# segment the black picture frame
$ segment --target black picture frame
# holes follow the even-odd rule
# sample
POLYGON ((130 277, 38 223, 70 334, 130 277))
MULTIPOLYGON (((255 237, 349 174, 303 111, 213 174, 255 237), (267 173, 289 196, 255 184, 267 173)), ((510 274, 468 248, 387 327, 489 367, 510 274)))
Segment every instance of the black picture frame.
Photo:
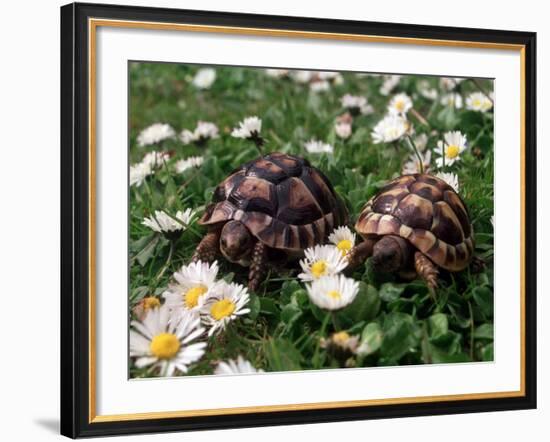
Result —
POLYGON ((123 434, 246 427, 447 414, 536 408, 536 151, 536 33, 526 32, 338 20, 155 8, 74 3, 61 7, 61 433, 71 438, 123 434), (277 29, 299 31, 449 40, 464 42, 497 43, 520 45, 524 46, 525 114, 525 213, 524 282, 525 298, 524 357, 525 383, 523 396, 353 407, 206 416, 96 422, 90 421, 89 372, 89 261, 90 247, 88 235, 89 223, 89 159, 87 147, 89 138, 88 21, 90 17, 98 18, 169 23, 180 23, 262 29, 277 29))

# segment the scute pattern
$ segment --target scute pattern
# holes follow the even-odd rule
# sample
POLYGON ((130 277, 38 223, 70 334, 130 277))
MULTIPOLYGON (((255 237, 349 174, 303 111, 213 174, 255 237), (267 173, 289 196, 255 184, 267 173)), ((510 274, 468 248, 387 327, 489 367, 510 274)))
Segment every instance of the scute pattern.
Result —
POLYGON ((358 233, 365 237, 391 234, 400 236, 407 239, 419 250, 425 254, 437 265, 451 271, 458 271, 466 267, 472 257, 474 248, 473 233, 466 207, 460 197, 449 185, 439 178, 429 175, 414 174, 398 177, 385 186, 367 203, 359 217, 355 227, 358 233))
POLYGON ((219 185, 214 192, 213 203, 209 205, 199 223, 206 225, 218 224, 233 219, 242 221, 256 237, 270 247, 292 251, 297 251, 324 242, 334 227, 347 223, 348 216, 347 211, 328 180, 320 171, 312 167, 307 160, 290 155, 279 153, 272 153, 248 163, 236 170, 219 185))

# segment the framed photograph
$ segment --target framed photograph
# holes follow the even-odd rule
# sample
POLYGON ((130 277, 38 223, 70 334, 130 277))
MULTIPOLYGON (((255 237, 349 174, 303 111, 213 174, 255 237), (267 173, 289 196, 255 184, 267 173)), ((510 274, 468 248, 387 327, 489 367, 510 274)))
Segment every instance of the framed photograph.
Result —
POLYGON ((535 33, 71 3, 61 8, 61 250, 61 434, 71 437, 226 428, 536 408, 536 98, 535 33))

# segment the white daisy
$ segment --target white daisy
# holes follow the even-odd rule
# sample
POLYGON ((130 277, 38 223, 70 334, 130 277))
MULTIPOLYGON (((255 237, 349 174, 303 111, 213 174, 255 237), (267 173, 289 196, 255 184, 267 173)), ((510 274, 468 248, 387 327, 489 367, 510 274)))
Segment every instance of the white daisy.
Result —
POLYGON ((333 333, 329 339, 322 339, 320 344, 322 348, 326 348, 329 352, 336 353, 353 354, 357 353, 359 346, 359 336, 355 335, 351 336, 348 332, 344 331, 333 333))
POLYGON ((236 319, 240 316, 250 312, 250 309, 245 307, 249 301, 249 295, 246 287, 239 284, 233 283, 229 284, 221 280, 210 288, 207 296, 200 310, 201 317, 204 324, 210 327, 208 334, 210 336, 224 329, 228 323, 236 319))
POLYGON ((305 258, 299 262, 303 272, 297 276, 303 281, 310 281, 318 279, 324 276, 334 275, 342 271, 348 264, 345 258, 337 247, 330 245, 317 245, 312 248, 305 249, 305 258))
POLYGON ((327 143, 322 142, 314 139, 312 139, 305 143, 304 142, 304 146, 306 150, 310 153, 320 154, 321 153, 333 153, 333 146, 327 143))
POLYGON ((142 321, 132 321, 130 333, 130 357, 135 358, 135 367, 140 368, 149 366, 159 369, 160 376, 172 376, 176 370, 182 373, 187 373, 189 365, 199 360, 205 352, 206 342, 197 342, 205 330, 200 325, 200 317, 190 312, 184 312, 177 314, 172 314, 166 306, 162 306, 149 311, 142 321))
POLYGON ((182 159, 176 162, 175 166, 175 170, 179 173, 185 172, 184 171, 194 167, 198 168, 199 167, 204 163, 204 158, 201 156, 192 156, 184 159, 182 159))
POLYGON ((218 128, 215 124, 210 122, 198 121, 196 128, 192 131, 185 129, 180 133, 180 140, 185 144, 189 144, 194 143, 201 144, 209 139, 213 139, 218 138, 218 134, 219 132, 218 128))
POLYGON ((138 187, 142 184, 146 177, 154 173, 150 165, 146 164, 140 162, 136 164, 130 166, 129 174, 129 178, 130 186, 135 185, 138 187))
MULTIPOLYGON (((412 174, 421 173, 420 163, 416 154, 411 154, 408 161, 404 165, 402 169, 402 174, 412 174)), ((431 151, 429 150, 423 154, 419 152, 421 159, 423 167, 424 172, 428 172, 430 168, 431 156, 431 151)))
POLYGON ((449 185, 455 190, 455 192, 459 193, 459 183, 458 176, 454 173, 448 173, 440 172, 436 174, 436 176, 444 181, 449 185))
POLYGON ((173 274, 175 282, 170 284, 167 289, 162 295, 165 300, 166 305, 171 309, 181 309, 197 311, 201 308, 207 295, 209 289, 215 285, 218 272, 218 265, 217 261, 211 264, 205 262, 197 261, 181 267, 181 269, 173 274))
POLYGON ((204 68, 198 70, 193 79, 192 83, 196 88, 201 89, 209 89, 214 82, 216 78, 216 73, 215 69, 209 68, 204 68))
POLYGON ((438 93, 437 89, 431 87, 430 83, 426 80, 422 80, 417 83, 417 88, 421 96, 422 96, 427 99, 432 101, 438 98, 438 93))
POLYGON ((413 107, 413 103, 411 99, 408 95, 404 93, 400 93, 393 96, 388 106, 388 112, 391 114, 400 115, 404 115, 413 107))
POLYGON ((344 139, 346 139, 350 137, 352 133, 352 125, 348 123, 344 122, 339 122, 335 124, 335 132, 338 137, 344 139))
POLYGON ((170 159, 170 155, 166 152, 160 152, 152 151, 143 156, 142 163, 149 166, 149 167, 154 168, 160 167, 166 162, 170 159))
POLYGON ((482 112, 486 112, 491 109, 493 105, 490 99, 486 95, 481 92, 475 92, 471 94, 466 98, 466 109, 482 112))
POLYGON ((189 208, 184 211, 177 211, 175 217, 170 216, 163 211, 155 211, 155 214, 149 217, 144 218, 142 224, 159 233, 172 232, 183 230, 192 222, 195 212, 189 208))
POLYGON ((337 249, 341 252, 342 256, 346 256, 353 247, 354 247, 356 239, 356 234, 351 231, 348 226, 340 226, 331 233, 328 238, 329 242, 335 245, 337 249))
POLYGON ((457 85, 463 81, 465 80, 461 78, 447 77, 441 77, 440 80, 440 88, 444 90, 450 91, 454 89, 457 85))
POLYGON ((175 132, 173 128, 168 124, 159 123, 155 123, 141 131, 137 138, 137 142, 140 147, 143 147, 149 145, 156 144, 167 139, 175 137, 175 132))
POLYGON ((380 93, 385 96, 389 95, 392 91, 399 83, 401 79, 401 75, 386 75, 388 76, 384 76, 384 81, 382 85, 379 90, 380 93))
POLYGON ((438 141, 437 146, 434 151, 441 156, 436 159, 436 163, 438 167, 443 167, 443 155, 445 155, 444 164, 450 166, 460 159, 460 155, 467 147, 467 141, 466 136, 459 131, 454 131, 444 133, 444 141, 438 141))
POLYGON ((317 306, 323 309, 332 311, 342 309, 353 302, 359 290, 359 283, 356 281, 343 275, 335 275, 331 276, 327 276, 317 279, 310 284, 307 284, 306 287, 310 300, 317 306))
POLYGON ((302 70, 299 70, 295 71, 291 71, 290 75, 291 77, 295 82, 304 84, 310 82, 314 75, 315 74, 311 71, 302 70))
POLYGON ((281 78, 285 77, 289 75, 289 70, 287 69, 265 69, 266 74, 271 77, 274 78, 281 78))
POLYGON ((350 110, 352 113, 357 114, 361 113, 365 115, 373 112, 372 106, 368 104, 367 98, 362 96, 357 96, 349 94, 345 94, 340 100, 343 107, 350 110))
POLYGON ((458 93, 450 93, 443 95, 440 100, 440 103, 445 106, 452 107, 458 109, 462 108, 463 104, 463 100, 461 95, 458 93))
POLYGON ((240 354, 236 360, 230 359, 229 360, 220 362, 216 368, 213 374, 220 375, 245 374, 260 373, 264 371, 261 369, 256 369, 249 361, 244 359, 240 354))
POLYGON ((371 135, 375 144, 384 142, 388 143, 399 139, 405 135, 410 128, 410 124, 406 119, 399 115, 390 114, 383 118, 374 128, 371 135))
POLYGON ((236 138, 244 138, 244 139, 257 137, 260 134, 262 125, 262 120, 256 116, 248 117, 239 123, 239 127, 233 129, 231 135, 236 138))
POLYGON ((155 296, 151 295, 149 296, 143 297, 140 301, 136 303, 132 309, 133 313, 141 320, 143 320, 149 311, 156 308, 159 308, 161 305, 160 299, 155 296))
POLYGON ((324 92, 330 90, 330 84, 328 81, 324 80, 316 80, 311 82, 310 83, 310 90, 313 92, 324 92))

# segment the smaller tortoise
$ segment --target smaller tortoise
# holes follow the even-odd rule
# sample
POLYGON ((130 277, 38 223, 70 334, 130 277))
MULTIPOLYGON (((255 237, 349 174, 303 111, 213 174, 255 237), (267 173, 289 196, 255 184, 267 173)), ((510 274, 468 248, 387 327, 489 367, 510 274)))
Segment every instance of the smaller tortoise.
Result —
POLYGON ((356 266, 372 255, 373 270, 385 273, 397 273, 405 277, 410 274, 417 275, 425 280, 431 292, 437 288, 438 268, 453 272, 461 271, 468 266, 473 257, 474 245, 474 236, 467 208, 455 190, 444 181, 434 176, 426 174, 413 174, 398 177, 386 185, 367 203, 356 222, 355 229, 365 240, 351 250, 349 255, 350 267, 356 266))
POLYGON ((194 261, 212 262, 220 253, 229 261, 249 267, 249 288, 255 291, 264 277, 268 261, 301 258, 305 249, 324 242, 333 229, 347 223, 348 213, 328 179, 305 159, 282 153, 272 153, 242 165, 218 185, 213 194, 213 200, 198 223, 208 227, 208 232, 198 246, 193 256, 194 261))

